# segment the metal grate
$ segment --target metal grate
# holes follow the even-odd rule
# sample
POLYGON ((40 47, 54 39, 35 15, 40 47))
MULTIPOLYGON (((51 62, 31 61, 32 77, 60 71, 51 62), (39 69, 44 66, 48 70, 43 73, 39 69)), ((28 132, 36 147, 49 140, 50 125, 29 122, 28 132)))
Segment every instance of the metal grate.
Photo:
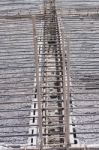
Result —
MULTIPOLYGON (((59 10, 58 6, 61 5, 63 9, 59 11, 63 14, 62 21, 63 19, 63 26, 65 43, 65 47, 68 47, 67 44, 69 40, 69 55, 67 52, 67 57, 69 56, 69 60, 68 61, 68 57, 66 61, 67 66, 70 65, 67 68, 69 72, 70 88, 69 86, 70 104, 70 121, 71 119, 70 124, 73 129, 70 132, 71 136, 75 137, 75 141, 70 140, 72 144, 73 142, 77 145, 86 145, 85 148, 89 145, 94 145, 94 144, 98 146, 99 142, 99 127, 98 129, 99 121, 98 103, 99 95, 99 88, 98 84, 99 70, 98 64, 99 64, 98 42, 99 38, 98 31, 99 33, 98 22, 99 24, 98 17, 98 2, 96 3, 97 7, 94 6, 92 2, 90 6, 89 4, 85 7, 79 3, 79 7, 78 8, 77 3, 78 2, 74 1, 75 5, 71 4, 72 6, 65 11, 64 7, 66 3, 67 3, 68 6, 68 2, 65 3, 64 1, 64 6, 61 2, 56 5, 59 10)), ((86 2, 81 2, 84 3, 86 2)))
MULTIPOLYGON (((99 136, 98 121, 99 116, 98 109, 98 68, 98 13, 94 12, 92 8, 87 11, 87 7, 83 12, 83 8, 76 9, 68 9, 65 11, 58 8, 59 3, 55 2, 55 0, 45 0, 40 14, 32 15, 32 13, 24 14, 10 15, 0 16, 0 53, 1 51, 0 60, 0 143, 8 148, 21 149, 54 149, 58 150, 63 149, 71 150, 80 149, 86 150, 87 149, 98 149, 99 146, 87 145, 92 143, 98 144, 98 134, 99 136)), ((62 4, 59 5, 63 8, 62 4)))
POLYGON ((9 145, 10 144, 22 145, 22 144, 35 147, 42 148, 42 146, 47 148, 50 147, 65 147, 67 140, 65 136, 66 124, 65 107, 64 98, 66 98, 65 91, 65 69, 63 57, 63 52, 60 39, 58 23, 57 16, 55 8, 55 1, 48 2, 44 1, 44 15, 43 19, 32 17, 32 15, 26 16, 19 15, 13 16, 5 16, 4 19, 1 16, 1 47, 2 51, 1 60, 1 70, 2 68, 1 77, 1 99, 1 104, 2 108, 0 110, 2 112, 1 121, 1 133, 0 137, 2 142, 9 145))
POLYGON ((33 48, 33 35, 31 31, 32 31, 32 22, 28 19, 9 20, 1 19, 0 22, 0 74, 0 142, 2 143, 21 144, 25 144, 27 140, 29 124, 30 112, 31 108, 31 104, 33 97, 33 80, 34 64, 33 59, 34 55, 33 48))

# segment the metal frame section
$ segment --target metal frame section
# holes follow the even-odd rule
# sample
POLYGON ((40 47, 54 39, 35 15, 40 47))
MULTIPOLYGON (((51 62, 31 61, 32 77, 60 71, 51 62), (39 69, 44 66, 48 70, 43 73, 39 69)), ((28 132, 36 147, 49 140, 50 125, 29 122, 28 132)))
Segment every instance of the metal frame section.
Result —
POLYGON ((34 16, 37 18, 35 19, 42 20, 43 20, 44 16, 44 14, 40 14, 32 15, 31 13, 24 15, 23 15, 20 13, 19 13, 15 15, 8 15, 0 16, 0 19, 8 19, 9 21, 9 19, 13 20, 18 19, 30 19, 34 16))
MULTIPOLYGON (((56 3, 58 12, 58 16, 60 15, 61 17, 62 25, 64 33, 66 58, 66 64, 69 69, 69 81, 70 79, 69 85, 70 83, 69 89, 70 89, 68 93, 70 98, 70 114, 71 118, 70 127, 71 125, 73 130, 70 131, 70 135, 73 135, 75 140, 75 144, 78 145, 86 143, 86 145, 85 149, 91 149, 90 146, 88 147, 91 143, 98 144, 99 129, 98 127, 99 123, 98 121, 99 117, 98 108, 97 106, 99 101, 98 102, 99 96, 99 86, 97 85, 99 80, 98 78, 99 72, 99 67, 98 69, 99 61, 99 54, 98 50, 99 46, 98 43, 99 37, 98 16, 98 5, 97 7, 91 6, 93 7, 89 6, 85 8, 81 5, 80 7, 70 7, 66 9, 65 6, 66 6, 66 2, 62 3, 62 1, 57 1, 60 3, 56 3), (68 42, 69 44, 69 56, 68 53, 68 42), (69 68, 68 66, 69 63, 69 68)), ((73 149, 75 145, 73 145, 71 149, 73 149)), ((92 149, 94 149, 93 146, 92 149)), ((83 149, 85 148, 80 148, 83 149)))
POLYGON ((39 126, 38 130, 39 128, 39 138, 40 138, 38 142, 40 142, 40 149, 42 149, 42 143, 43 145, 42 140, 43 140, 42 131, 42 115, 41 100, 40 85, 39 70, 40 72, 39 65, 39 61, 38 52, 37 39, 36 28, 35 17, 32 18, 33 22, 33 35, 34 43, 35 55, 36 69, 36 81, 37 85, 36 83, 37 88, 36 86, 37 90, 37 94, 38 106, 38 113, 39 117, 38 122, 39 126))
MULTIPOLYGON (((14 122, 19 119, 22 124, 12 124, 0 125, 0 129, 7 129, 14 128, 14 130, 19 129, 23 129, 28 128, 26 133, 8 134, 0 135, 0 138, 9 138, 9 139, 17 137, 21 139, 23 137, 27 138, 27 143, 23 144, 15 145, 6 145, 7 149, 36 150, 98 150, 99 146, 81 146, 79 143, 79 136, 93 135, 91 134, 99 135, 99 130, 94 131, 81 131, 82 126, 89 126, 90 124, 93 126, 98 126, 99 122, 86 121, 86 120, 82 122, 79 118, 87 118, 93 116, 99 117, 99 112, 94 113, 93 109, 94 110, 99 108, 95 103, 91 106, 84 102, 91 103, 98 102, 99 89, 95 81, 98 81, 97 71, 99 71, 98 66, 98 60, 93 60, 99 58, 98 48, 93 48, 94 52, 90 51, 90 47, 91 46, 87 45, 89 49, 87 51, 83 48, 83 54, 80 50, 80 46, 79 42, 83 42, 83 46, 85 45, 87 39, 89 43, 94 39, 97 45, 98 41, 98 33, 94 34, 93 38, 90 37, 86 38, 78 38, 81 33, 82 36, 81 30, 84 25, 82 22, 86 16, 85 22, 89 23, 91 18, 91 26, 94 22, 93 20, 97 15, 91 17, 92 13, 88 15, 77 9, 68 10, 66 14, 59 11, 56 0, 44 0, 43 14, 38 14, 34 16, 30 14, 26 15, 0 16, 1 23, 7 21, 8 28, 10 25, 10 23, 17 25, 20 20, 23 25, 22 28, 23 29, 20 36, 23 35, 23 40, 21 44, 22 38, 18 37, 20 39, 16 45, 14 52, 6 52, 7 46, 6 48, 2 46, 2 55, 0 55, 0 60, 7 61, 10 63, 14 61, 17 63, 16 68, 12 65, 7 66, 0 67, 0 69, 8 70, 10 67, 11 71, 5 72, 5 76, 2 76, 3 72, 0 72, 0 80, 7 80, 6 82, 2 82, 2 86, 1 93, 0 97, 8 100, 4 102, 0 101, 0 105, 2 108, 0 111, 2 114, 7 113, 16 114, 18 115, 11 116, 7 115, 0 118, 0 121, 14 122), (7 91, 9 91, 9 87, 4 87, 9 84, 9 82, 12 78, 14 82, 11 82, 12 92, 4 92, 3 88, 7 91), (27 33, 24 28, 26 22, 28 27, 32 30, 27 33), (22 105, 22 108, 12 108, 13 105, 22 105), (27 45, 29 46, 32 45, 32 48, 25 49, 27 45), (21 43, 20 49, 16 47, 21 43), (27 119, 29 123, 22 122, 27 119), (25 108, 28 102, 29 108, 25 108), (13 57, 12 53, 15 53, 15 58, 13 57), (21 72, 26 69, 25 73, 21 72), (31 25, 29 27, 28 20, 31 25), (85 56, 89 60, 85 60, 85 56), (30 83, 31 77, 33 79, 30 83), (86 112, 88 109, 90 113, 86 112), (30 86, 32 81, 32 87, 30 86), (83 105, 79 104, 83 102, 83 105), (16 90, 15 93, 12 91, 16 90), (22 60, 24 62, 19 62, 22 60), (94 74, 96 75, 94 79, 94 74), (26 115, 27 111, 29 113, 26 115), (27 43, 30 41, 31 43, 27 43), (92 54, 90 57, 90 53, 92 54), (25 74, 23 78, 23 74, 25 74), (16 79, 18 82, 16 83, 16 79), (21 85, 22 83, 24 87, 21 85), (26 99, 24 98, 29 97, 26 99)), ((14 33, 8 32, 10 33, 5 35, 11 37, 15 36, 17 40, 18 33, 16 31, 14 33)), ((6 40, 4 44, 9 46, 9 40, 6 40)), ((98 31, 99 28, 96 23, 95 30, 98 31)), ((88 29, 88 34, 92 34, 88 29)))
MULTIPOLYGON (((28 125, 17 125, 16 124, 16 128, 21 128, 28 127, 29 131, 29 133, 28 134, 6 135, 2 135, 0 136, 1 138, 8 137, 28 137, 28 143, 27 145, 31 147, 36 147, 40 149, 58 147, 56 148, 66 147, 67 145, 67 138, 65 137, 69 136, 69 134, 65 134, 67 130, 67 124, 70 125, 67 123, 66 114, 66 110, 65 106, 66 101, 65 68, 65 59, 63 59, 63 57, 65 58, 62 47, 60 39, 60 35, 58 23, 56 10, 55 6, 55 2, 56 1, 53 0, 49 1, 44 1, 44 13, 43 15, 39 15, 39 14, 35 17, 29 14, 30 15, 20 15, 20 14, 13 16, 5 16, 2 18, 2 15, 0 18, 9 21, 22 20, 22 21, 27 20, 32 21, 33 33, 33 46, 34 52, 32 53, 34 66, 30 67, 33 71, 33 92, 30 92, 26 94, 25 95, 34 97, 29 101, 29 105, 30 103, 32 107, 27 110, 23 109, 9 109, 3 110, 2 108, 2 113, 7 112, 25 112, 29 111, 30 112, 30 116, 19 117, 13 116, 15 117, 5 117, 1 119, 3 120, 7 120, 26 119, 30 120, 28 125), (36 143, 34 142, 37 141, 36 143)), ((23 93, 10 94, 2 94, 1 96, 13 96, 17 98, 17 97, 24 96, 24 90, 23 93)), ((13 105, 14 104, 25 104, 25 103, 22 99, 21 103, 20 101, 13 101, 13 105)), ((16 68, 22 69, 27 68, 28 70, 28 67, 19 67, 19 66, 16 68)), ((15 126, 11 125, 7 125, 6 128, 13 127, 15 127, 15 126)), ((6 105, 8 105, 12 104, 12 102, 7 101, 6 105)), ((4 54, 8 57, 11 56, 12 58, 11 54, 4 54)), ((22 50, 22 52, 28 55, 29 54, 22 50)), ((29 83, 26 81, 22 81, 22 83, 29 83)), ((15 75, 11 71, 10 75, 15 75)), ((15 146, 11 146, 14 147, 18 147, 17 145, 15 146)), ((16 80, 16 77, 13 78, 16 80)), ((28 57, 32 55, 30 53, 30 55, 28 57)), ((15 67, 11 67, 12 69, 15 67)), ((32 88, 28 88, 28 90, 30 89, 32 88)), ((22 88, 17 87, 20 89, 22 88)), ((20 56, 22 55, 21 53, 20 56)))
MULTIPOLYGON (((86 147, 82 146, 79 146, 75 147, 75 146, 68 149, 70 150, 98 150, 99 148, 99 146, 95 146, 89 147, 91 146, 84 146, 86 147)), ((19 149, 16 150, 40 150, 38 149, 31 149, 30 147, 30 149, 26 147, 19 149)), ((68 150, 65 148, 55 148, 53 149, 56 150, 68 150)), ((46 148, 48 149, 43 149, 46 150, 52 150, 53 148, 46 148)), ((12 149, 10 150, 14 150, 16 149, 12 149)))
POLYGON ((44 87, 42 90, 44 94, 44 97, 42 97, 44 101, 42 104, 43 108, 43 115, 45 115, 44 119, 43 120, 44 124, 43 125, 44 130, 43 130, 46 137, 44 137, 44 147, 64 147, 66 146, 65 139, 65 135, 64 135, 66 128, 64 120, 64 116, 65 112, 64 111, 64 106, 65 108, 63 101, 64 95, 64 91, 66 90, 63 90, 65 86, 64 87, 65 82, 63 80, 63 75, 64 77, 63 70, 64 72, 63 67, 62 50, 60 40, 60 36, 57 17, 55 6, 55 1, 53 0, 51 1, 44 1, 44 54, 45 52, 44 61, 45 59, 44 66, 44 76, 43 81, 44 87), (60 80, 61 77, 61 82, 60 80), (57 122, 57 127, 56 125, 57 122), (51 81, 52 79, 52 83, 51 81), (53 136, 54 134, 54 138, 53 136))
MULTIPOLYGON (((95 145, 97 146, 93 145, 95 146, 76 146, 68 148, 70 150, 98 150, 99 148, 99 146, 95 145)), ((27 146, 26 146, 19 148, 18 146, 14 147, 14 145, 12 149, 12 147, 9 147, 8 150, 10 149, 11 150, 38 150, 40 149, 32 148, 27 148, 27 146)), ((67 148, 54 148, 54 150, 67 150, 67 148)), ((53 150, 53 148, 43 148, 43 150, 53 150)), ((1 147, 3 148, 7 148, 8 147, 1 147)))

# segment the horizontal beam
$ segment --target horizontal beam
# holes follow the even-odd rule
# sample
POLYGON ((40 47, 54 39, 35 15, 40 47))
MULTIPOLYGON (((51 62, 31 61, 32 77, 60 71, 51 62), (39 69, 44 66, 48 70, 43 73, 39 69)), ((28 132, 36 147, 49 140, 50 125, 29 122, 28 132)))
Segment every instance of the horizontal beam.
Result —
MULTIPOLYGON (((12 19, 10 20, 19 19, 32 19, 33 17, 33 15, 32 14, 20 15, 22 14, 18 14, 16 15, 10 16, 6 15, 4 16, 0 16, 0 19, 12 19)), ((45 17, 44 16, 43 14, 38 14, 34 15, 36 17, 36 19, 41 20, 45 17)))
MULTIPOLYGON (((87 148, 83 147, 72 147, 67 150, 99 150, 99 147, 94 147, 96 146, 92 147, 85 147, 87 148)), ((21 149, 21 147, 19 150, 38 150, 40 149, 32 148, 23 148, 21 149)), ((54 150, 66 150, 66 148, 62 147, 64 148, 54 148, 54 150)), ((53 150, 53 148, 43 148, 43 150, 53 150)))

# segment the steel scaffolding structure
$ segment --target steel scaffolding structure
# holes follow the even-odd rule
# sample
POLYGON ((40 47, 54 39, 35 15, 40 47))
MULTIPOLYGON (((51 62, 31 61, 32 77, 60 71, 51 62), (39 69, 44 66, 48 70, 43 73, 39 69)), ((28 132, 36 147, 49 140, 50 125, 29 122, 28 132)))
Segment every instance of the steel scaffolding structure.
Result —
MULTIPOLYGON (((6 147, 6 148, 11 150, 15 149, 20 150, 53 150, 51 149, 60 150, 99 150, 99 145, 95 143, 92 146, 87 144, 79 144, 79 139, 87 134, 87 140, 89 135, 99 135, 98 125, 99 125, 98 119, 99 113, 91 110, 98 109, 98 93, 98 84, 92 80, 98 81, 98 60, 95 58, 99 58, 98 47, 93 52, 87 51, 83 47, 83 53, 80 49, 81 40, 86 43, 86 38, 89 42, 92 38, 81 37, 79 36, 84 26, 84 31, 87 30, 81 21, 85 18, 87 23, 91 18, 95 19, 98 17, 98 13, 92 11, 87 13, 86 11, 76 9, 72 9, 67 12, 58 8, 59 6, 55 0, 44 0, 43 3, 42 13, 37 13, 36 15, 28 14, 22 14, 0 16, 0 25, 1 23, 0 33, 3 40, 0 45, 2 51, 0 57, 1 61, 0 66, 1 71, 0 76, 1 81, 0 104, 1 105, 0 110, 1 114, 0 118, 1 122, 0 127, 0 139, 2 148, 6 147), (89 117, 89 120, 93 116, 97 116, 97 121, 92 120, 90 121, 85 119, 89 117), (88 129, 84 130, 82 126, 87 126, 91 125, 93 130, 88 129), (85 101, 88 103, 97 102, 93 105, 89 104, 84 105, 85 101), (72 26, 71 22, 74 22, 74 29, 72 26), (7 65, 2 64, 4 60, 7 65), (94 56, 90 56, 91 52, 94 56), (81 117, 85 120, 81 121, 81 117), (94 130, 94 125, 97 130, 94 130), (8 52, 5 51, 9 48, 8 52), (90 60, 84 59, 85 57, 90 60), (66 30, 64 29, 66 24, 66 30)), ((94 40, 98 41, 98 36, 96 36, 94 40)), ((95 29, 98 29, 97 23, 95 29)), ((92 34, 89 31, 88 29, 88 34, 92 34)), ((90 48, 89 44, 86 48, 90 48)))

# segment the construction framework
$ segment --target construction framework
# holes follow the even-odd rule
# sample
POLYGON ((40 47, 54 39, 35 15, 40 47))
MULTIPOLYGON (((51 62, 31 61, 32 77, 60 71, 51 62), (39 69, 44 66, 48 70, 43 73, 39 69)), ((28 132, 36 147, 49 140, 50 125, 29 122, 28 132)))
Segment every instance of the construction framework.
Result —
MULTIPOLYGON (((63 15, 64 17, 64 12, 58 14, 57 11, 56 4, 55 0, 45 0, 43 8, 43 14, 31 15, 32 14, 24 15, 19 14, 14 16, 0 16, 0 20, 17 20, 17 21, 21 20, 24 22, 28 20, 31 24, 32 33, 31 36, 34 52, 29 54, 33 56, 33 66, 30 68, 33 68, 33 91, 26 92, 25 96, 32 95, 32 100, 28 101, 31 106, 30 110, 20 109, 13 110, 9 109, 0 109, 2 113, 5 112, 23 111, 24 112, 29 111, 31 114, 24 116, 16 116, 8 118, 8 117, 1 118, 1 120, 21 119, 22 121, 27 118, 30 124, 24 125, 25 124, 13 126, 19 128, 28 127, 28 133, 22 134, 17 134, 17 135, 13 133, 8 135, 0 135, 0 138, 27 137, 28 144, 17 145, 11 144, 13 145, 6 145, 7 148, 20 150, 49 150, 53 149, 58 150, 98 150, 99 146, 80 146, 78 143, 77 135, 83 135, 84 133, 89 134, 99 134, 99 131, 94 132, 88 131, 82 132, 76 131, 76 125, 85 125, 89 123, 74 123, 72 118, 79 116, 89 116, 93 114, 77 114, 72 111, 80 109, 77 107, 75 107, 73 96, 81 94, 88 94, 88 92, 76 91, 71 89, 78 87, 83 88, 86 86, 82 85, 75 85, 81 81, 75 81, 72 77, 72 72, 77 70, 76 66, 83 66, 80 64, 75 64, 76 58, 74 51, 69 51, 69 40, 64 33, 64 30, 62 20, 63 15), (72 54, 73 61, 71 61, 71 52, 72 54)), ((78 14, 71 12, 70 16, 66 18, 66 21, 70 22, 74 14, 74 18, 78 17, 78 14)), ((16 101, 10 102, 4 104, 11 104, 13 103, 15 104, 28 103, 23 101, 16 101)), ((12 126, 7 125, 5 126, 0 126, 0 128, 11 128, 12 126)), ((16 96, 24 95, 24 90, 20 94, 16 92, 16 96)), ((82 109, 88 108, 88 106, 85 107, 79 106, 82 109)), ((96 70, 89 67, 89 71, 92 70, 96 70)), ((1 97, 10 95, 5 95, 0 95, 1 97)), ((9 96, 15 96, 13 93, 9 96)), ((98 101, 96 98, 92 101, 98 101)), ((5 103, 0 101, 1 105, 5 103)), ((95 95, 98 91, 94 91, 95 95)), ((77 54, 81 53, 78 50, 77 54)), ((76 75, 79 76, 80 72, 76 75)), ((85 13, 80 15, 86 15, 85 13)), ((82 70, 86 70, 84 67, 82 70)), ((94 108, 98 108, 95 105, 94 108)), ((22 67, 17 66, 21 69, 22 67)), ((70 38, 75 41, 75 39, 70 38)), ((27 68, 29 66, 24 66, 27 68)), ((90 78, 86 77, 86 79, 90 78)))

